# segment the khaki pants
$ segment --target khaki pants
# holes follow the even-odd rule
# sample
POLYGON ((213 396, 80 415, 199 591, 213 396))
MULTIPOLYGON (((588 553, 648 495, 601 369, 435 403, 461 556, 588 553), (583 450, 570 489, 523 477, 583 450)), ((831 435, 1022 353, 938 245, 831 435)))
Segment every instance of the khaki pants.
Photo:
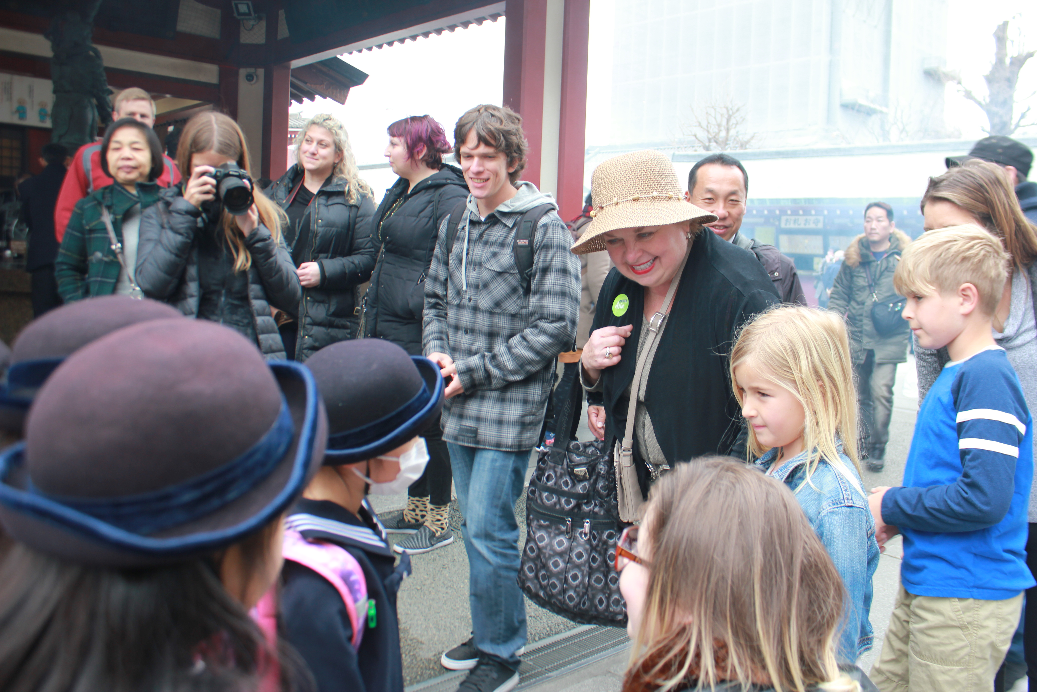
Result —
POLYGON ((963 692, 988 692, 992 690, 994 678, 1003 660, 1019 621, 1023 598, 1021 593, 1016 597, 1000 601, 914 596, 900 586, 897 599, 879 658, 869 674, 881 692, 928 692, 932 691, 963 692))

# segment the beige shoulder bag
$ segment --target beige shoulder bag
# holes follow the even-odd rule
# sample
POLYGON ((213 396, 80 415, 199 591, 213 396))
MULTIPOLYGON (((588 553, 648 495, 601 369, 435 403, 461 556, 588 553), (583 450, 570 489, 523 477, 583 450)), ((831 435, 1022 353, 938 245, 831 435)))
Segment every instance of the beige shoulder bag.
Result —
MULTIPOLYGON (((649 357, 654 351, 654 347, 666 322, 669 310, 691 249, 690 240, 688 250, 671 283, 660 311, 655 313, 649 321, 647 334, 642 333, 640 337, 648 339, 640 351, 630 390, 628 413, 625 432, 622 442, 616 441, 614 451, 614 461, 616 469, 618 507, 621 521, 629 523, 640 520, 644 500, 639 483, 633 457, 634 431, 636 407, 642 379, 647 378, 651 367, 649 357)), ((667 464, 657 467, 646 461, 652 481, 671 469, 667 464)))

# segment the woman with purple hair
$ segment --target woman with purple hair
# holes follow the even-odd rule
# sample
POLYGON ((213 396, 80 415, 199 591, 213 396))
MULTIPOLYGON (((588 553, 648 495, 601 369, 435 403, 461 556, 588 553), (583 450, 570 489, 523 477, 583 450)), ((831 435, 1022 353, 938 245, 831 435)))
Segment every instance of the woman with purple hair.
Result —
MULTIPOLYGON (((387 339, 401 346, 411 355, 422 355, 422 326, 425 279, 444 219, 459 202, 467 197, 468 189, 461 170, 443 163, 442 156, 452 150, 442 125, 428 115, 403 118, 388 127, 389 141, 385 154, 399 179, 386 193, 375 215, 374 233, 381 250, 367 295, 363 321, 363 336, 387 339)), ((389 532, 410 534, 394 546, 398 552, 423 553, 453 542, 453 536, 447 523, 452 479, 449 456, 437 415, 423 433, 430 458, 424 474, 409 488, 407 508, 383 515, 382 520, 389 532)))

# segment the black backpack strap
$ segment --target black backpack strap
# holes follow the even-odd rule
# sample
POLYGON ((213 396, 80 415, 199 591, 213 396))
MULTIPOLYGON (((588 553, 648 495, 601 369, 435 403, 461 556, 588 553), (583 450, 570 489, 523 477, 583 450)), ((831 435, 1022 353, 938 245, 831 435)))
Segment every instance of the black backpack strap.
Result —
POLYGON ((545 203, 525 212, 519 220, 515 233, 513 244, 513 253, 523 289, 524 295, 530 295, 534 260, 534 242, 536 229, 540 219, 548 212, 555 208, 554 203, 545 203))
POLYGON ((452 250, 467 203, 467 197, 459 202, 449 215, 449 221, 447 229, 446 246, 446 262, 448 263, 452 250))

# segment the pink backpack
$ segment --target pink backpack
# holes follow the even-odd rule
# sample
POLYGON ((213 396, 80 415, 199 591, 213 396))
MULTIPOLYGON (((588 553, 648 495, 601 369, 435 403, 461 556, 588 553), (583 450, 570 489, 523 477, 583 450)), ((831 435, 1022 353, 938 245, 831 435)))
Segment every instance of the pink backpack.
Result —
MULTIPOLYGON (((353 634, 351 642, 355 652, 359 649, 368 612, 368 597, 365 577, 361 567, 354 557, 342 547, 316 539, 309 541, 298 532, 290 529, 285 531, 283 547, 284 560, 300 564, 319 574, 338 591, 346 608, 353 634)), ((250 613, 264 633, 273 651, 277 649, 277 627, 278 605, 275 585, 264 595, 250 613)), ((265 672, 261 692, 268 692, 279 689, 279 669, 274 666, 265 672)))

